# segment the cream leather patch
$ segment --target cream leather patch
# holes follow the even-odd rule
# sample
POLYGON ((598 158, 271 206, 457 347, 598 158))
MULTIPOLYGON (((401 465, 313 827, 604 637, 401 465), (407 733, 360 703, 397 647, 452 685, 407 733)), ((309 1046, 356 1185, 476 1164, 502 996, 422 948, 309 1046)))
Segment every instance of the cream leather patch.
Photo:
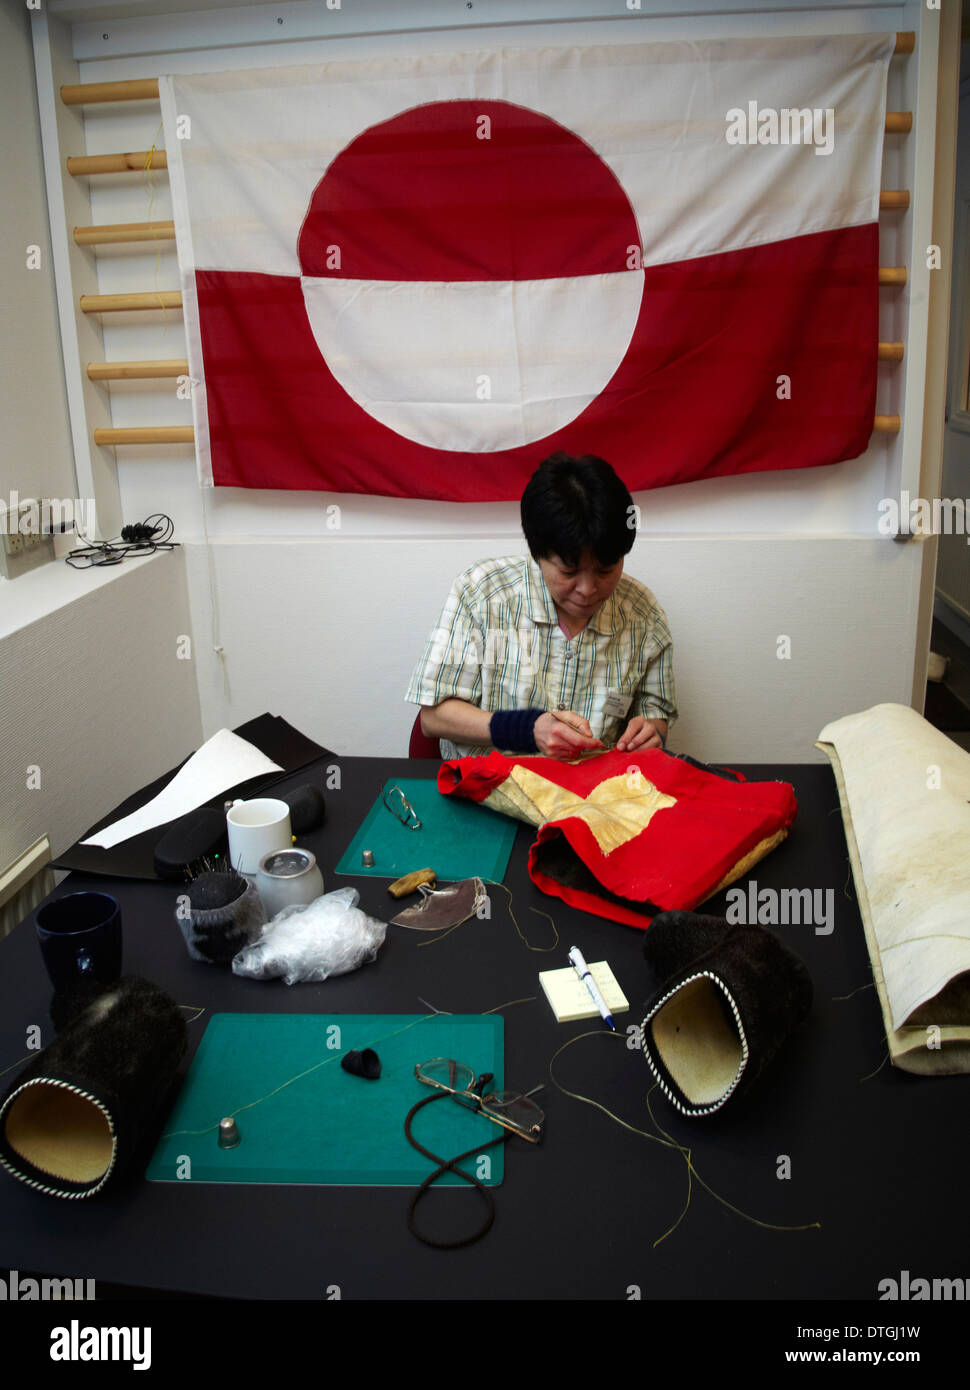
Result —
POLYGON ((514 768, 503 788, 508 793, 510 781, 514 783, 535 809, 535 824, 574 816, 586 822, 603 854, 607 855, 642 832, 657 812, 676 804, 676 799, 662 792, 642 775, 636 778, 624 773, 603 781, 585 799, 520 765, 514 768))
POLYGON ((650 1024, 654 1044, 675 1083, 693 1106, 710 1105, 720 1100, 736 1080, 743 1061, 743 1051, 739 1037, 726 1018, 717 987, 709 977, 701 976, 685 983, 661 1009, 650 1024))

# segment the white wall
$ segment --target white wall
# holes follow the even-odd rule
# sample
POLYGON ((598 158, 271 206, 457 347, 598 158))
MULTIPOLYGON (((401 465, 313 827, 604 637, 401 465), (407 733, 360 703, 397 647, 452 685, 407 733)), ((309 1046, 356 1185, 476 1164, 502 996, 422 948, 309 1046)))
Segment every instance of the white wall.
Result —
POLYGON ((74 473, 51 263, 51 252, 29 18, 24 4, 0 6, 0 128, 4 132, 0 197, 0 243, 4 247, 0 270, 3 322, 0 338, 0 497, 5 503, 13 489, 23 498, 74 496, 74 473), (27 269, 27 247, 39 247, 40 269, 27 269))
MULTIPOLYGON (((854 540, 745 536, 688 538, 640 537, 626 568, 652 588, 666 608, 674 636, 676 679, 681 716, 671 735, 671 747, 705 759, 727 761, 812 761, 817 731, 829 720, 882 701, 909 702, 908 667, 899 657, 914 630, 919 549, 875 538, 854 540), (778 638, 790 637, 791 659, 778 660, 778 638)), ((216 542, 212 554, 221 610, 219 640, 225 648, 231 699, 226 699, 221 668, 206 639, 210 618, 206 547, 186 546, 202 704, 207 734, 269 708, 339 753, 405 755, 416 708, 402 703, 408 675, 438 614, 445 579, 462 569, 471 555, 524 552, 524 542, 495 537, 447 538, 425 546, 404 538, 216 542)))
MULTIPOLYGON (((919 554, 876 535, 878 501, 897 491, 905 448, 919 452, 919 419, 912 435, 874 437, 864 457, 829 468, 711 480, 638 495, 645 523, 628 568, 655 590, 673 623, 682 718, 674 742, 702 757, 815 759, 812 740, 827 719, 887 698, 908 702, 913 671, 919 554), (774 644, 781 633, 793 636, 792 662, 777 661, 774 644)), ((219 489, 200 496, 191 448, 119 448, 116 458, 126 521, 166 510, 187 546, 188 576, 205 732, 271 708, 344 753, 401 754, 414 712, 401 704, 408 675, 453 574, 477 556, 521 550, 516 504, 444 504, 383 498, 219 489), (212 591, 230 695, 210 646, 212 591), (327 505, 341 504, 341 531, 327 531, 327 505)), ((409 4, 405 20, 417 31, 293 39, 299 19, 307 36, 328 22, 321 7, 289 6, 77 26, 73 39, 83 81, 313 61, 322 58, 514 44, 621 41, 632 31, 642 38, 918 29, 925 15, 918 3, 824 9, 755 5, 752 11, 633 19, 614 3, 489 6, 524 22, 487 28, 462 11, 451 29, 441 28, 442 6, 409 4), (551 21, 579 13, 602 15, 601 20, 551 21)), ((134 175, 91 179, 92 220, 103 224, 170 216, 167 177, 134 175)), ((87 153, 146 148, 162 139, 158 107, 87 107, 84 132, 87 153)), ((127 359, 183 356, 180 315, 104 318, 106 357, 127 359)), ((179 287, 174 250, 116 250, 97 257, 101 292, 179 287)), ((112 388, 114 424, 191 423, 190 410, 168 383, 112 388)), ((882 186, 932 194, 932 158, 915 168, 916 139, 886 138, 882 186)), ((911 215, 888 213, 880 218, 881 264, 911 264, 911 215)), ((880 339, 904 339, 922 292, 882 292, 880 339)), ((891 63, 888 107, 913 110, 917 104, 918 55, 891 63)), ((905 365, 881 365, 877 413, 903 411, 905 365)), ((402 23, 403 7, 378 0, 353 15, 376 30, 402 23)), ((910 344, 919 362, 920 333, 910 344)))
MULTIPOLYGON (((176 660, 175 635, 190 632, 184 556, 178 553, 115 568, 76 572, 58 561, 11 580, 0 579, 0 871, 46 834, 56 856, 120 800, 182 759, 202 737, 198 696, 192 664, 176 660)), ((0 12, 0 117, 4 134, 0 196, 2 327, 0 334, 0 496, 74 498, 76 485, 51 262, 51 245, 28 13, 24 5, 5 0, 0 12), (27 245, 40 246, 41 269, 26 268, 27 245)))
POLYGON ((41 836, 48 835, 55 858, 120 801, 182 760, 201 741, 201 723, 193 662, 179 657, 179 637, 190 635, 184 553, 177 551, 125 562, 121 567, 78 571, 57 562, 9 583, 16 592, 16 608, 9 594, 0 595, 0 790, 0 867, 5 867, 41 836))

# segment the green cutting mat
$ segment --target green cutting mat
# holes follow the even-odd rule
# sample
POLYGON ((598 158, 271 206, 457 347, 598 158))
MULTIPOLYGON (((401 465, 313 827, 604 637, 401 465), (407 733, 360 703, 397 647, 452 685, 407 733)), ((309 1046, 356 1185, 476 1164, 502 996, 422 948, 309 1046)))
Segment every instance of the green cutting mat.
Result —
POLYGON ((396 878, 418 869, 433 867, 440 882, 453 882, 476 876, 502 883, 517 830, 517 822, 474 803, 441 794, 434 779, 398 779, 387 784, 400 786, 423 824, 419 830, 408 829, 385 807, 380 793, 338 864, 336 874, 396 878), (361 856, 365 848, 374 852, 374 867, 362 867, 361 856))
MULTIPOLYGON (((495 1076, 488 1089, 501 1089, 504 1082, 504 1019, 495 1015, 315 1015, 221 1013, 211 1017, 146 1174, 148 1180, 281 1184, 418 1185, 433 1168, 407 1141, 402 1126, 411 1106, 434 1092, 414 1078, 414 1065, 435 1057, 448 1057, 495 1076), (373 1047, 382 1062, 382 1076, 374 1082, 346 1073, 339 1060, 347 1050, 373 1047), (218 1145, 219 1120, 234 1115, 242 1141, 226 1151, 218 1145)), ((414 1120, 414 1138, 445 1160, 499 1137, 500 1127, 447 1098, 425 1108, 414 1120)), ((489 1186, 502 1181, 504 1145, 485 1153, 491 1168, 489 1186)), ((469 1186, 451 1173, 438 1182, 469 1186)))

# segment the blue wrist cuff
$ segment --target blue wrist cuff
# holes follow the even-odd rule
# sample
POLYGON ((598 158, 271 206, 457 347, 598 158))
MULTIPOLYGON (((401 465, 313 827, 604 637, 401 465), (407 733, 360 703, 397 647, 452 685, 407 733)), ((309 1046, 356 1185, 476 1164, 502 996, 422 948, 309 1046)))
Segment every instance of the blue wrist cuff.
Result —
POLYGON ((534 725, 545 711, 540 709, 498 711, 492 714, 489 727, 491 742, 495 748, 517 752, 530 753, 539 752, 534 737, 534 725))

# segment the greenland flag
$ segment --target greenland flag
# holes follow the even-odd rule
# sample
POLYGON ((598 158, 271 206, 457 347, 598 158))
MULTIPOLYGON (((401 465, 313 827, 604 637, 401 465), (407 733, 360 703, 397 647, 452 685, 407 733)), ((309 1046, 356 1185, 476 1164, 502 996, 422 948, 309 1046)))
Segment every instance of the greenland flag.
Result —
POLYGON ((556 450, 604 456, 633 491, 726 474, 829 465, 865 452, 875 414, 879 191, 888 66, 894 34, 487 50, 167 78, 160 82, 181 275, 201 481, 222 486, 354 492, 463 501, 514 499, 539 461, 556 450))

